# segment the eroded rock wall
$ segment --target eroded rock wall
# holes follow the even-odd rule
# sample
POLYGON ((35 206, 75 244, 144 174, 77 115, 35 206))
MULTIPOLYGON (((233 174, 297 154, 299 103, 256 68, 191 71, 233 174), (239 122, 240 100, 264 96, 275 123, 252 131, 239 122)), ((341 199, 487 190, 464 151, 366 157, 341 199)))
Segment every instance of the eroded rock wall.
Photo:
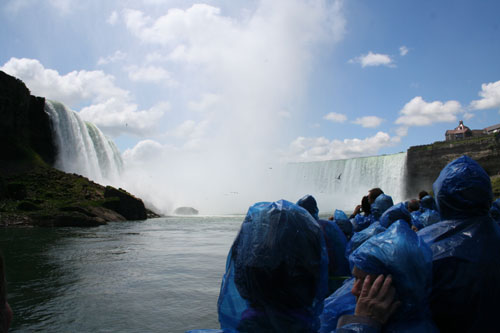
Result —
POLYGON ((407 198, 413 198, 417 197, 419 191, 424 190, 428 191, 432 190, 432 185, 438 176, 443 167, 453 160, 463 155, 467 155, 478 162, 491 177, 500 174, 500 136, 498 134, 458 141, 448 142, 437 142, 430 145, 426 145, 410 147, 407 152, 407 169, 406 192, 407 198))

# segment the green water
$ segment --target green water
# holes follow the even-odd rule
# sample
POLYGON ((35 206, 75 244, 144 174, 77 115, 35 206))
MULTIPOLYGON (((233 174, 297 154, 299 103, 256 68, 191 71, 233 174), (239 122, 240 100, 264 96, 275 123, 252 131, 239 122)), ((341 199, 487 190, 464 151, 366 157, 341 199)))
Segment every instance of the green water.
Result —
POLYGON ((222 217, 173 217, 153 219, 142 222, 111 223, 101 227, 85 229, 67 228, 51 229, 33 228, 0 230, 0 245, 6 260, 9 300, 15 316, 11 332, 182 332, 188 329, 203 328, 218 328, 216 304, 228 250, 239 229, 244 216, 226 216, 222 217))

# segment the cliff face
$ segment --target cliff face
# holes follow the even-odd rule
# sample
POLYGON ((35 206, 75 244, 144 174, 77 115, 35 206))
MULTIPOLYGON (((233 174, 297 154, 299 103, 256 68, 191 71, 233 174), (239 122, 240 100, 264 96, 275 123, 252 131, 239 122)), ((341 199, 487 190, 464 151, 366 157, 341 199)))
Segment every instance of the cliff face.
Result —
POLYGON ((467 155, 478 162, 490 176, 500 175, 500 135, 496 134, 483 137, 479 137, 450 142, 438 142, 428 145, 410 147, 407 152, 407 170, 406 193, 408 198, 415 198, 420 190, 432 190, 432 185, 438 176, 443 167, 453 160, 463 155, 467 155))
POLYGON ((0 120, 0 152, 0 170, 6 172, 13 170, 17 171, 21 168, 28 168, 30 163, 34 163, 35 155, 40 158, 46 163, 50 165, 54 163, 56 155, 56 149, 53 143, 51 124, 48 114, 44 110, 45 98, 32 96, 30 92, 23 82, 0 71, 0 120))

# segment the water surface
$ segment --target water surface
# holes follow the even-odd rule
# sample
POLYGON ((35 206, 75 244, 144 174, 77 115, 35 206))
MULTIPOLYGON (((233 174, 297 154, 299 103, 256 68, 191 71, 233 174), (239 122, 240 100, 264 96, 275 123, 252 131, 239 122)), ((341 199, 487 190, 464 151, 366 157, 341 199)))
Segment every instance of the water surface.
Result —
POLYGON ((223 216, 219 217, 171 217, 152 219, 141 222, 121 222, 95 228, 61 228, 55 229, 33 228, 0 230, 0 246, 6 258, 9 300, 15 314, 12 332, 182 332, 188 329, 201 328, 218 328, 216 304, 228 250, 241 225, 244 216, 223 216))

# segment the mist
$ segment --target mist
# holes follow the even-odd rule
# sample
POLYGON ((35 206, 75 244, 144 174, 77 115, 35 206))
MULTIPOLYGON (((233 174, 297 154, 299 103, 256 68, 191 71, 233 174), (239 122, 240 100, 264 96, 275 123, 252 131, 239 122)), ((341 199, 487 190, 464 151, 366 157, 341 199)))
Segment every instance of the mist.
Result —
MULTIPOLYGON (((223 16, 214 8, 206 5, 194 6, 178 15, 203 15, 210 26, 207 31, 183 27, 176 38, 182 39, 182 46, 179 50, 180 42, 156 34, 174 18, 171 12, 147 25, 142 25, 132 31, 144 41, 173 51, 169 54, 186 68, 195 66, 196 72, 190 71, 182 85, 189 87, 184 93, 187 99, 183 109, 174 109, 170 112, 187 115, 180 124, 153 138, 144 140, 123 152, 125 171, 122 178, 123 187, 142 198, 162 213, 169 214, 178 206, 190 206, 199 210, 201 214, 220 214, 243 213, 255 202, 285 199, 296 201, 299 194, 287 194, 282 168, 287 161, 282 152, 290 138, 289 132, 299 124, 305 111, 301 107, 310 73, 314 66, 314 54, 319 45, 337 40, 344 31, 339 2, 314 1, 308 4, 299 1, 262 1, 246 19, 239 21, 223 16)), ((140 21, 140 13, 129 13, 129 24, 135 27, 131 21, 140 21)))

